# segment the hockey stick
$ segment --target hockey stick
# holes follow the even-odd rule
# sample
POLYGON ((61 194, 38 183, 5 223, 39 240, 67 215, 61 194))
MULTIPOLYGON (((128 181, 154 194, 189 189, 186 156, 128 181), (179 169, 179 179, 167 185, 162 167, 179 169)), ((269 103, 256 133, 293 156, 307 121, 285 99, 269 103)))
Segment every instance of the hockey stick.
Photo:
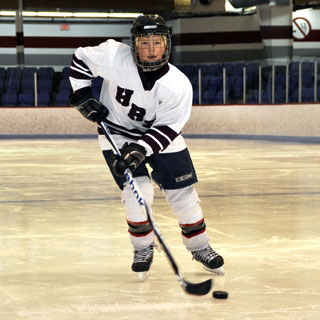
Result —
MULTIPOLYGON (((158 240, 162 247, 173 270, 176 275, 179 282, 185 291, 190 294, 197 295, 206 295, 210 291, 212 284, 212 279, 209 279, 203 282, 199 283, 191 283, 183 278, 173 257, 163 239, 155 221, 152 216, 151 210, 148 205, 144 200, 143 196, 138 187, 133 177, 131 170, 126 168, 125 173, 125 177, 131 188, 136 198, 142 209, 145 213, 158 240)), ((111 135, 106 123, 101 120, 100 124, 103 131, 114 153, 120 156, 121 154, 111 135)))

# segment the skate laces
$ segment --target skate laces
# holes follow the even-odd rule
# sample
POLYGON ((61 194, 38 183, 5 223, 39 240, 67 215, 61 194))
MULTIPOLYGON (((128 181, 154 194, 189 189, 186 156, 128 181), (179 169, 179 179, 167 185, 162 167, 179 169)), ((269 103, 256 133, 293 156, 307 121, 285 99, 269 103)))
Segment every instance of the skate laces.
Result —
POLYGON ((193 258, 194 259, 198 259, 204 262, 208 263, 215 258, 219 256, 217 252, 216 251, 212 249, 210 245, 207 246, 207 247, 201 250, 196 251, 192 252, 193 258))
POLYGON ((145 262, 146 262, 152 258, 153 254, 153 249, 154 245, 151 245, 141 250, 134 250, 134 263, 145 262))

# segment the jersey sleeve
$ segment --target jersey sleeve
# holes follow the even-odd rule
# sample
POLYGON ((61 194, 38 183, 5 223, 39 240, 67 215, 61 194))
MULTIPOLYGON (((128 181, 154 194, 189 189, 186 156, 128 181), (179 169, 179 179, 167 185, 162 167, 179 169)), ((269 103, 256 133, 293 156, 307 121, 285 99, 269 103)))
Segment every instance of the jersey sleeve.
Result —
POLYGON ((81 47, 77 49, 73 55, 71 64, 70 69, 70 76, 69 78, 74 92, 84 87, 91 86, 91 82, 93 78, 101 75, 101 71, 102 69, 106 70, 110 64, 112 66, 112 62, 117 53, 118 47, 118 43, 114 40, 110 39, 102 43, 98 46, 90 47, 81 47))
POLYGON ((147 151, 147 156, 165 150, 169 145, 181 132, 191 115, 193 93, 191 84, 188 79, 182 78, 183 81, 178 81, 174 84, 169 82, 164 86, 159 89, 159 98, 160 100, 159 107, 156 113, 156 119, 151 128, 146 131, 143 136, 137 142, 144 146, 147 151))

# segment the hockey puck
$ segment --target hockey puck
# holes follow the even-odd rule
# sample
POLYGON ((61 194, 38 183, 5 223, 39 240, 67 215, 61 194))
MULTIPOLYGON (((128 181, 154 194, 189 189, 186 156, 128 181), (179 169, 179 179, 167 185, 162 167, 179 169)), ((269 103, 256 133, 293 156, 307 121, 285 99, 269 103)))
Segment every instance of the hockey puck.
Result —
POLYGON ((212 296, 217 299, 227 299, 228 297, 228 292, 224 291, 213 291, 213 292, 212 296))

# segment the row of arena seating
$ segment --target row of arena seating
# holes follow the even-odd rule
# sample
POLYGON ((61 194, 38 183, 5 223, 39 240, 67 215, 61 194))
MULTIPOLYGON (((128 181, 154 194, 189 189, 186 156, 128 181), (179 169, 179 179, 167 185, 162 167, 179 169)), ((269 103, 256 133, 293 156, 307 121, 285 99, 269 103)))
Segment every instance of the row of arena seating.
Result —
MULTIPOLYGON (((54 72, 53 68, 49 67, 47 68, 25 68, 22 70, 19 68, 7 68, 9 69, 0 68, 0 106, 35 106, 35 74, 36 72, 37 84, 37 106, 68 106, 68 98, 72 90, 69 78, 70 71, 69 67, 63 68, 62 72, 54 72)), ((95 96, 98 100, 102 83, 102 78, 99 77, 94 79, 92 84, 94 97, 95 96)))
MULTIPOLYGON (((219 104, 223 103, 223 70, 225 70, 226 80, 225 88, 226 92, 226 103, 243 103, 244 69, 245 66, 245 93, 246 103, 253 104, 259 103, 259 64, 249 63, 250 64, 236 63, 238 64, 228 63, 230 64, 192 65, 181 65, 177 67, 190 79, 194 92, 193 104, 199 104, 199 70, 201 70, 201 104, 219 104)), ((261 103, 284 103, 286 102, 287 70, 288 72, 288 102, 291 103, 299 102, 299 78, 301 75, 301 102, 314 102, 315 71, 317 71, 316 96, 316 100, 320 102, 320 71, 312 60, 302 62, 292 62, 287 66, 276 66, 274 69, 274 95, 272 99, 272 81, 273 73, 272 66, 266 66, 261 68, 261 103)))
MULTIPOLYGON (((223 104, 223 92, 224 88, 223 77, 223 70, 225 70, 226 78, 225 88, 226 92, 226 103, 243 103, 243 88, 245 84, 246 103, 255 104, 259 102, 259 64, 253 64, 231 63, 229 64, 218 64, 178 65, 179 69, 189 78, 194 90, 193 104, 199 104, 199 70, 201 70, 201 104, 223 104), (244 67, 246 72, 245 83, 243 75, 244 67)), ((68 98, 71 92, 71 87, 69 79, 70 70, 67 66, 60 72, 56 72, 50 67, 35 68, 25 67, 24 69, 16 68, 0 68, 0 106, 35 106, 34 88, 35 84, 34 77, 35 72, 37 76, 37 98, 39 106, 68 106, 68 98)), ((315 63, 311 62, 302 62, 300 66, 298 62, 292 62, 288 67, 289 76, 288 101, 292 103, 299 101, 299 76, 301 76, 301 84, 302 102, 314 102, 315 63)), ((278 65, 275 69, 274 90, 274 95, 273 99, 275 103, 286 103, 286 68, 278 65)), ((261 103, 272 103, 272 66, 261 67, 261 103)), ((94 78, 92 84, 94 97, 99 97, 102 82, 102 78, 94 78)), ((320 101, 320 73, 317 77, 317 101, 320 101)))
MULTIPOLYGON (((198 71, 201 70, 202 75, 221 75, 225 68, 227 75, 238 76, 243 74, 243 68, 246 67, 247 73, 251 73, 256 72, 259 68, 259 63, 223 63, 221 64, 191 64, 177 65, 178 68, 187 75, 192 77, 198 74, 198 71)), ((289 72, 290 74, 299 73, 299 67, 301 63, 301 70, 302 74, 314 73, 315 61, 304 61, 300 62, 298 61, 294 61, 288 64, 289 72)), ((285 66, 281 65, 282 66, 276 66, 276 69, 280 70, 284 70, 285 66)), ((265 68, 270 68, 270 66, 266 66, 265 68)))
POLYGON ((34 77, 34 73, 36 73, 38 78, 41 79, 52 79, 54 75, 54 69, 51 67, 42 67, 38 68, 34 67, 26 67, 22 69, 17 67, 9 67, 6 69, 2 67, 0 67, 0 80, 9 79, 21 80, 26 79, 33 79, 34 77))
POLYGON ((56 75, 52 67, 42 67, 38 68, 32 67, 26 67, 22 69, 15 67, 9 67, 8 69, 0 68, 0 102, 2 106, 35 106, 35 100, 34 94, 35 90, 35 75, 36 73, 37 85, 37 97, 39 106, 46 106, 54 104, 53 95, 55 89, 56 75))
MULTIPOLYGON (((202 78, 202 89, 201 93, 202 100, 202 104, 207 104, 222 103, 223 91, 223 80, 222 76, 216 76, 209 79, 202 78)), ((243 103, 243 76, 232 76, 230 77, 226 77, 226 103, 243 103)), ((258 104, 259 98, 259 80, 257 75, 252 76, 247 76, 246 81, 246 88, 245 93, 246 99, 246 103, 258 104)), ((314 102, 314 77, 311 75, 303 75, 301 80, 301 102, 314 102)), ((275 103, 285 103, 286 99, 286 77, 282 75, 276 76, 274 83, 274 99, 275 103)), ((288 102, 294 103, 299 101, 299 79, 298 75, 291 75, 288 80, 288 102)), ((261 103, 272 103, 272 76, 267 77, 262 77, 261 85, 262 91, 261 95, 262 97, 261 103)), ((199 100, 199 95, 198 82, 191 79, 194 90, 194 104, 198 104, 199 100)), ((320 101, 320 76, 317 81, 317 101, 320 101)))

